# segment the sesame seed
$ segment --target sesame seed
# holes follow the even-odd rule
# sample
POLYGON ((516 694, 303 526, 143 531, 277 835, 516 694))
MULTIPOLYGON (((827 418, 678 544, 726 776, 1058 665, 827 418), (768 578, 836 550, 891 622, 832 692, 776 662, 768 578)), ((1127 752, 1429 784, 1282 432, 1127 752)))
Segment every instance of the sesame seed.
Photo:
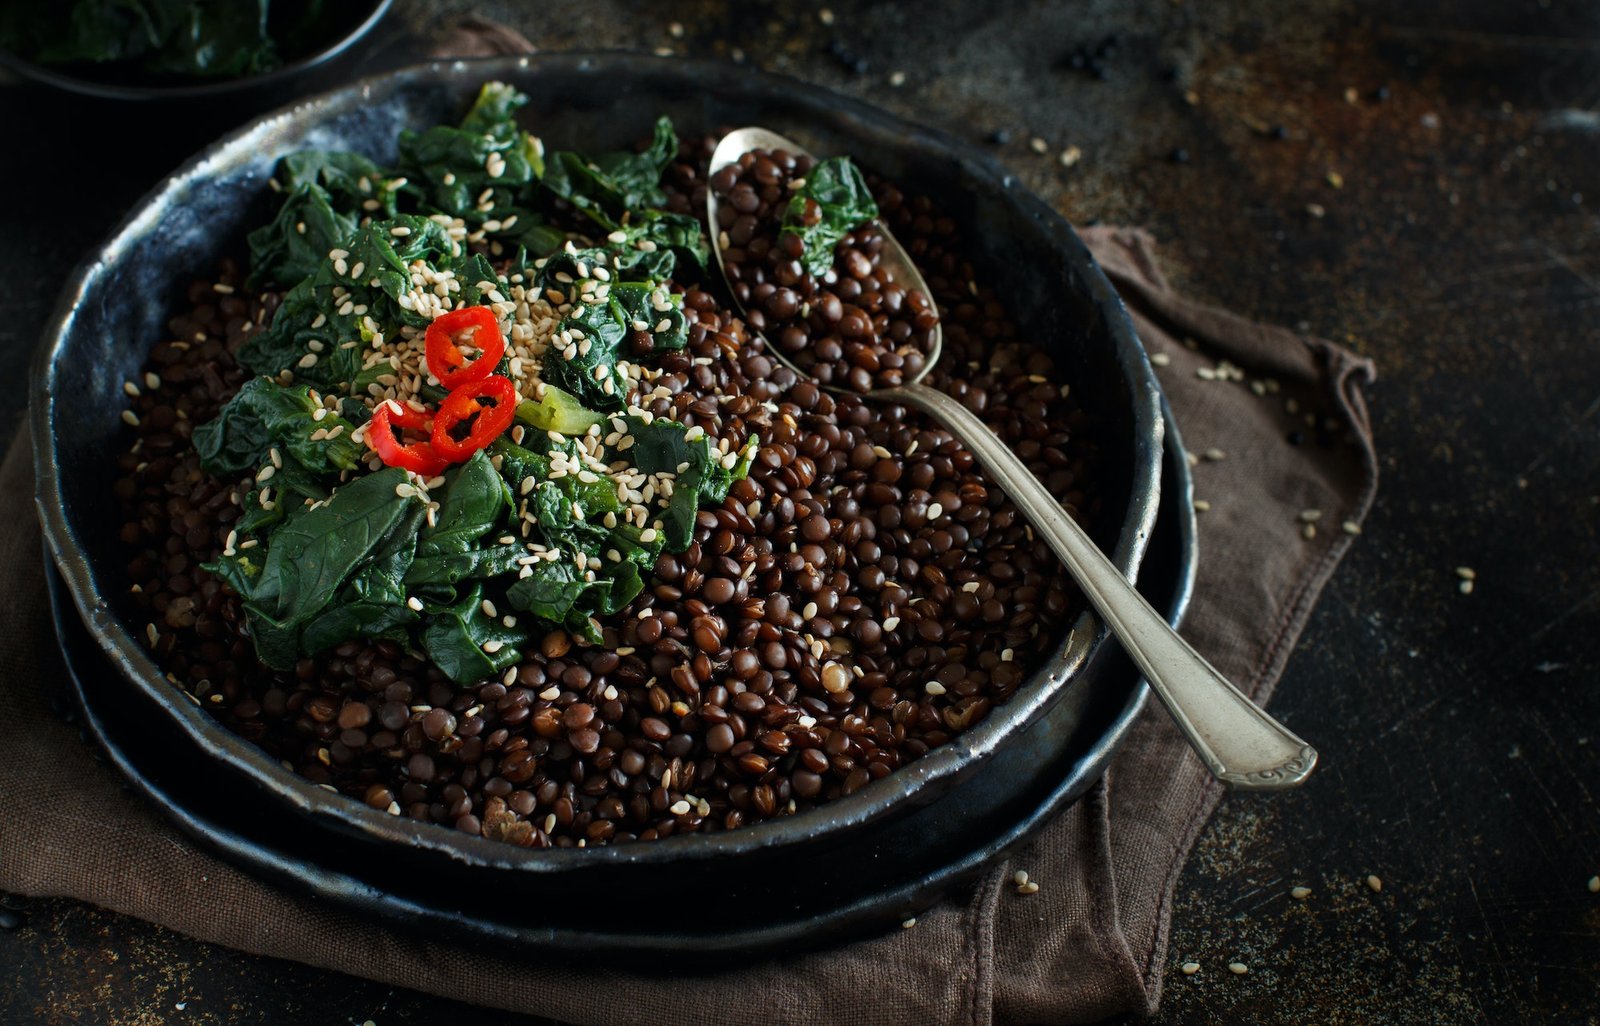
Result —
POLYGON ((1475 583, 1471 580, 1463 580, 1458 583, 1458 591, 1462 594, 1472 594, 1475 588, 1475 583))
POLYGON ((1476 579, 1476 573, 1473 568, 1466 566, 1460 566, 1455 569, 1456 575, 1463 580, 1471 581, 1476 579))
POLYGON ((413 610, 420 612, 424 609, 424 605, 421 600, 414 596, 407 598, 407 606, 413 610))
POLYGON ((411 235, 411 228, 404 226, 397 226, 390 229, 391 236, 402 237, 411 235))
POLYGON ((1304 900, 1310 896, 1312 892, 1310 888, 1305 886, 1295 886, 1290 891, 1290 896, 1296 900, 1304 900))
POLYGON ((234 287, 225 283, 214 283, 212 287, 215 292, 226 295, 232 294, 236 291, 234 287))
POLYGON ((691 812, 691 806, 687 801, 680 799, 671 806, 669 810, 675 815, 681 816, 691 812))
POLYGON ((268 465, 261 468, 254 478, 258 486, 264 483, 273 477, 276 471, 277 467, 273 465, 268 465))
POLYGON ((936 696, 940 696, 946 694, 947 688, 937 681, 930 681, 925 684, 925 690, 929 695, 936 696))
POLYGON ((1171 361, 1170 355, 1166 353, 1155 353, 1150 355, 1150 362, 1157 367, 1165 367, 1169 365, 1171 361))
POLYGON ((1301 533, 1306 540, 1311 540, 1315 538, 1317 533, 1316 527, 1314 523, 1304 523, 1301 528, 1301 533))
POLYGON ((1180 968, 1184 975, 1192 976, 1199 972, 1201 967, 1199 963, 1191 961, 1183 963, 1180 968))
POLYGON ((1048 143, 1041 137, 1035 136, 1029 140, 1029 146, 1032 151, 1038 154, 1044 154, 1048 152, 1050 148, 1048 143))
POLYGON ((1019 885, 1015 888, 1018 895, 1029 895, 1037 893, 1040 889, 1040 885, 1036 882, 1031 880, 1027 882, 1019 885))
POLYGON ((972 581, 963 584, 961 590, 969 594, 978 591, 981 586, 980 582, 976 581, 972 581))
POLYGON ((834 24, 835 20, 834 12, 828 8, 823 8, 818 11, 819 21, 826 26, 830 26, 834 24))
POLYGON ((1211 505, 1208 500, 1196 499, 1193 503, 1193 507, 1196 512, 1205 512, 1211 510, 1211 505))
POLYGON ((933 502, 927 508, 927 517, 929 521, 937 520, 944 512, 942 504, 938 502, 933 502))
POLYGON ((1081 149, 1076 146, 1070 146, 1060 152, 1058 159, 1063 167, 1071 167, 1078 163, 1082 155, 1081 149))
POLYGON ((1303 523, 1314 523, 1320 521, 1323 515, 1323 511, 1315 508, 1302 509, 1298 515, 1299 520, 1303 523))
POLYGON ((917 921, 917 917, 911 917, 903 921, 901 925, 903 929, 910 929, 916 926, 917 921))
POLYGON ((1228 969, 1233 973, 1237 975, 1243 975, 1249 972, 1248 966, 1241 962, 1236 961, 1228 963, 1228 969))
POLYGON ((483 644, 483 651, 489 654, 493 654, 499 652, 504 646, 503 642, 496 640, 491 640, 483 644))
POLYGON ((131 410, 124 409, 121 413, 121 420, 132 427, 138 427, 140 423, 138 416, 131 410))
POLYGON ((1590 877, 1587 883, 1587 888, 1590 893, 1600 893, 1600 875, 1590 877))
POLYGON ((892 632, 897 629, 902 619, 898 616, 890 616, 883 621, 882 627, 885 632, 892 632))
POLYGON ((126 395, 130 397, 138 397, 141 393, 139 388, 133 381, 126 381, 123 385, 123 389, 126 395))
POLYGON ((1360 535, 1362 531, 1361 525, 1357 522, 1353 520, 1345 520, 1341 526, 1343 532, 1349 535, 1360 535))
POLYGON ((1202 454, 1202 458, 1208 461, 1220 461, 1226 458, 1226 452, 1218 448, 1213 447, 1205 450, 1202 454))
POLYGON ((147 389, 154 390, 161 388, 161 379, 155 372, 146 372, 143 380, 147 389))
POLYGON ((1374 892, 1381 892, 1383 884, 1381 879, 1375 875, 1367 875, 1365 882, 1368 888, 1374 892))

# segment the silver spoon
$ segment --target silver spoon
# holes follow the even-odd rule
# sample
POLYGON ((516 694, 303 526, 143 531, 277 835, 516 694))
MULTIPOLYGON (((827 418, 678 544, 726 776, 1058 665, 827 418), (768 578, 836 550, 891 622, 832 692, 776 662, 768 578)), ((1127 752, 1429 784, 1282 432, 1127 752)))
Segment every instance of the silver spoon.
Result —
MULTIPOLYGON (((1123 645, 1203 762, 1219 780, 1239 790, 1277 790, 1297 786, 1307 778, 1318 759, 1316 750, 1253 703, 1187 644, 1137 591, 1004 442, 958 400, 919 382, 938 361, 943 333, 937 326, 922 371, 900 386, 866 392, 864 397, 904 404, 927 413, 963 441, 1066 566, 1090 602, 1123 645)), ((756 126, 733 131, 718 142, 708 172, 714 174, 752 150, 784 150, 798 157, 807 152, 793 141, 756 126)), ((932 301, 922 276, 892 234, 880 223, 883 240, 879 263, 903 288, 919 290, 932 301)), ((712 232, 717 232, 719 199, 708 186, 707 211, 712 232)), ((803 377, 809 376, 769 342, 766 351, 803 377)), ((726 282, 722 246, 712 243, 726 282)))

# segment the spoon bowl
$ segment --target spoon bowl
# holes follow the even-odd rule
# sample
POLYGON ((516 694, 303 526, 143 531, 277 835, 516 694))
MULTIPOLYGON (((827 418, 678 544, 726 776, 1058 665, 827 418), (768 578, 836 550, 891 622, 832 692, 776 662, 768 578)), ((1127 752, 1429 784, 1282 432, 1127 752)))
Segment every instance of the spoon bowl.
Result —
MULTIPOLYGON (((1219 780, 1239 790, 1277 790, 1299 786, 1316 765, 1317 751, 1253 703, 1191 647, 1141 595, 1012 450, 961 402, 921 381, 935 365, 942 348, 942 332, 936 324, 921 371, 900 385, 860 392, 864 397, 905 404, 929 415, 965 443, 1064 564, 1090 602, 1142 672, 1200 758, 1219 780)), ((708 176, 732 165, 752 150, 785 151, 794 156, 810 156, 802 146, 770 130, 751 125, 725 134, 713 151, 708 176)), ((900 287, 919 289, 933 303, 922 276, 890 230, 880 220, 878 227, 884 242, 877 262, 900 287)), ((820 382, 767 340, 766 351, 801 376, 837 393, 853 389, 820 382)), ((712 246, 733 302, 747 313, 729 277, 720 238, 712 246)), ((715 232, 719 224, 720 198, 716 189, 706 188, 708 225, 715 232)))
MULTIPOLYGON (((746 153, 754 150, 785 151, 796 156, 810 156, 799 144, 773 131, 757 126, 750 126, 730 132, 720 140, 710 159, 708 177, 737 162, 746 153)), ((932 302, 931 294, 921 273, 902 246, 880 220, 879 226, 884 244, 878 258, 878 266, 887 272, 892 281, 909 291, 919 291, 932 302)), ((922 368, 905 381, 905 385, 917 384, 933 369, 942 352, 942 325, 935 324, 922 368)), ((766 351, 802 377, 814 378, 809 372, 800 367, 769 341, 766 351)), ((716 227, 719 201, 715 190, 706 188, 708 225, 716 227)), ((728 280, 723 247, 714 243, 712 248, 724 280, 728 280)), ((847 387, 817 382, 820 386, 838 392, 853 391, 847 387)))

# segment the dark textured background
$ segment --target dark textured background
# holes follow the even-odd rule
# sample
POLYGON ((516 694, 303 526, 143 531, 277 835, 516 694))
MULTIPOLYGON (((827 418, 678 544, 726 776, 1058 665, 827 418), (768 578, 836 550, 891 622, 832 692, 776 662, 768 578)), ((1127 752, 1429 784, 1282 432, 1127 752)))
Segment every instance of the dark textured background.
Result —
MULTIPOLYGON (((1147 224, 1162 241, 1167 270, 1181 288, 1246 314, 1330 336, 1377 360, 1382 378, 1370 394, 1385 476, 1367 532, 1332 582, 1278 690, 1274 705, 1323 750, 1323 767, 1299 793, 1228 800, 1205 832, 1177 890, 1167 992, 1155 1023, 1600 1023, 1600 897, 1585 886, 1600 869, 1600 368, 1600 243, 1591 209, 1600 204, 1600 8, 1591 2, 1275 2, 1067 3, 942 0, 914 5, 835 1, 833 23, 791 4, 581 2, 399 3, 370 66, 403 63, 437 18, 473 8, 520 26, 543 50, 606 47, 721 55, 812 79, 989 146, 1073 221, 1147 224), (1072 54, 1115 39, 1098 71, 1073 67, 1072 54), (1474 594, 1457 591, 1458 565, 1478 570, 1474 594), (1287 897, 1295 883, 1315 888, 1305 903, 1287 897), (1175 971, 1191 958, 1204 968, 1191 978, 1175 971)), ((71 902, 6 900, 0 924, 0 1020, 9 1023, 535 1023, 213 947, 71 902)), ((22 417, 24 369, 64 275, 149 186, 212 136, 251 112, 236 105, 179 116, 80 102, 4 84, 0 104, 12 143, 1 163, 1 354, 14 386, 0 393, 0 433, 9 436, 22 417)))

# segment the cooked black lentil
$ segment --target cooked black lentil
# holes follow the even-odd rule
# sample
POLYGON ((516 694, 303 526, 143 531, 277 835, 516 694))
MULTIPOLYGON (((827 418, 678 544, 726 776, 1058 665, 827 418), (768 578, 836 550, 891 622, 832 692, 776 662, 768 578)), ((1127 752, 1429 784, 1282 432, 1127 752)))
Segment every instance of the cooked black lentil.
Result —
MULTIPOLYGON (((188 438, 246 379, 230 355, 274 313, 278 296, 247 294, 239 266, 225 260, 213 282, 196 282, 129 395, 137 424, 113 491, 124 509, 132 597, 168 677, 229 726, 305 777, 390 812, 525 846, 606 844, 737 827, 847 795, 944 743, 1008 699, 1074 616, 1079 602, 1050 551, 950 434, 907 408, 829 393, 777 363, 715 293, 690 285, 685 303, 693 318, 688 351, 661 359, 673 397, 655 399, 656 409, 711 430, 766 401, 778 406, 748 479, 736 483, 722 508, 701 510, 688 551, 660 557, 653 582, 589 647, 555 630, 506 677, 463 689, 393 641, 351 642, 278 674, 257 664, 238 599, 199 565, 219 552, 238 512, 225 483, 203 473, 188 438), (703 398, 714 388, 737 397, 719 405, 703 398)), ((1079 519, 1093 518, 1094 444, 1049 355, 1023 344, 994 291, 975 282, 956 224, 930 200, 874 184, 883 217, 917 261, 944 316, 944 358, 927 379, 983 417, 1079 519)), ((700 140, 667 174, 671 209, 703 211, 708 140, 700 140)), ((872 259, 872 237, 862 232, 842 250, 872 259)))
MULTIPOLYGON (((822 384, 845 386, 861 392, 900 385, 920 374, 932 345, 938 314, 926 295, 893 280, 879 264, 885 241, 876 223, 868 223, 844 238, 835 249, 834 266, 819 279, 806 270, 800 238, 780 229, 793 189, 814 166, 810 156, 756 149, 710 177, 710 186, 721 199, 716 234, 734 296, 745 307, 747 324, 761 332, 780 352, 822 384)), ((890 218, 905 202, 897 190, 885 189, 879 211, 890 218)), ((815 216, 815 203, 807 199, 808 214, 815 216)))

